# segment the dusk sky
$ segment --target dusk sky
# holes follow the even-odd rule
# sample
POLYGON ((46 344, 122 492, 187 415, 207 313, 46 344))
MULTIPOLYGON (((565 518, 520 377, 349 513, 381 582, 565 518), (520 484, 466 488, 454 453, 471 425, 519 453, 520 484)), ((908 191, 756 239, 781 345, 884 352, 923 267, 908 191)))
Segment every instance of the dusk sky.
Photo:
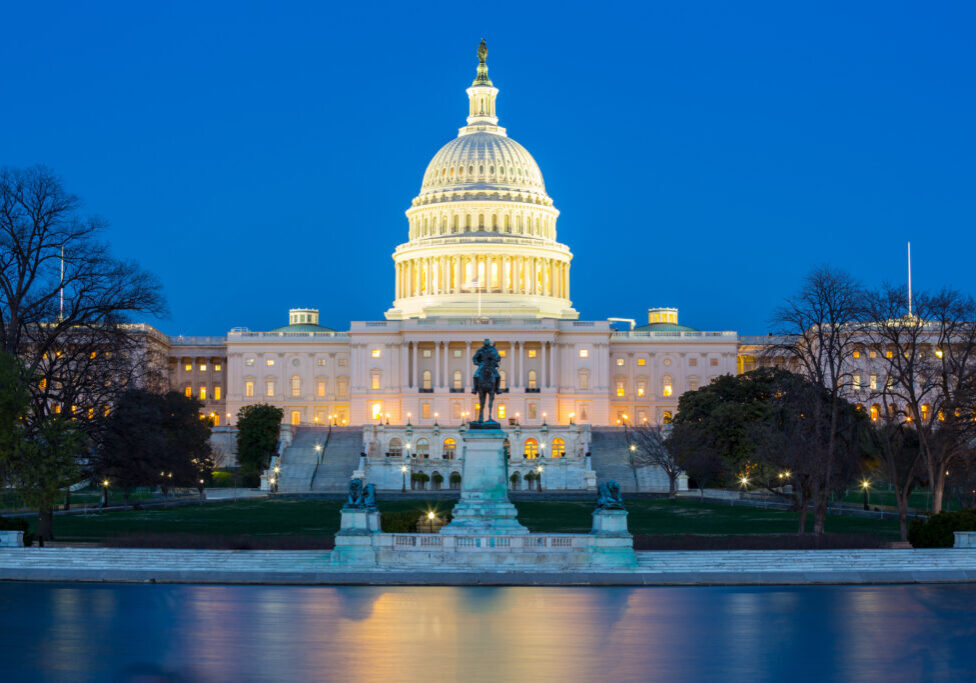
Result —
POLYGON ((236 325, 263 330, 287 323, 288 307, 319 307, 323 325, 346 330, 350 320, 382 319, 394 296, 393 248, 407 239, 406 211, 432 155, 463 126, 479 40, 486 36, 501 125, 536 158, 558 210, 557 237, 574 251, 571 298, 582 319, 636 318, 641 325, 650 306, 677 306, 683 323, 702 329, 765 334, 771 312, 812 267, 827 263, 850 271, 869 286, 905 282, 905 242, 912 240, 914 288, 955 287, 976 295, 976 91, 975 6, 972 2, 456 3, 82 3, 4 2, 1 48, 4 102, 0 109, 0 166, 46 164, 110 226, 107 236, 117 257, 135 260, 161 279, 171 312, 165 320, 148 320, 168 334, 223 334, 236 325))

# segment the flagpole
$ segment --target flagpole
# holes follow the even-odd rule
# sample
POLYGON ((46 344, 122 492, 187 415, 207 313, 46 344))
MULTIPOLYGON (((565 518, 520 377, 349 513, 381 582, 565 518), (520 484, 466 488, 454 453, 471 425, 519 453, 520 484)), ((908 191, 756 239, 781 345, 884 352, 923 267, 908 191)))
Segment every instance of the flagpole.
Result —
POLYGON ((912 288, 911 267, 911 251, 910 240, 907 245, 908 265, 908 309, 909 317, 911 317, 913 313, 912 288))

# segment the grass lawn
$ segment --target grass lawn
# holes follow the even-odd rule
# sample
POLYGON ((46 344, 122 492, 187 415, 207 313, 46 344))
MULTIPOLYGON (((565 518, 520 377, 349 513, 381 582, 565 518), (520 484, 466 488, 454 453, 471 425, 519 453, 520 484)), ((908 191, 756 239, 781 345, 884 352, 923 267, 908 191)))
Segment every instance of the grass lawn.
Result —
MULTIPOLYGON (((278 498, 182 506, 172 508, 84 515, 61 515, 54 518, 54 534, 58 541, 99 541, 111 536, 134 534, 199 534, 219 536, 331 536, 338 530, 341 501, 278 498)), ((788 512, 679 500, 628 500, 630 531, 635 534, 701 534, 724 535, 747 534, 790 534, 796 531, 796 515, 788 512)), ((569 501, 516 502, 520 521, 533 532, 589 532, 593 503, 569 501)), ((894 540, 898 534, 897 521, 831 516, 827 522, 827 532, 871 534, 894 540)), ((453 501, 418 501, 380 501, 381 510, 388 512, 415 510, 419 516, 431 509, 446 513, 453 505, 453 501)), ((812 514, 807 520, 812 528, 812 514)))

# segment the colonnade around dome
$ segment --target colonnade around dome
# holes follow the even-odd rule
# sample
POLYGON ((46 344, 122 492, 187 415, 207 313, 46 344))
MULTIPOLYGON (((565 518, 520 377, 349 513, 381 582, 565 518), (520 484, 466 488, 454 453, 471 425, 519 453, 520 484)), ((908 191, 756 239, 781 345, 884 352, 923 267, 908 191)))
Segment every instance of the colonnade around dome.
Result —
POLYGON ((453 294, 470 298, 480 292, 486 294, 506 294, 533 295, 569 299, 569 262, 561 259, 529 256, 492 255, 465 255, 422 256, 415 258, 405 258, 396 263, 396 300, 412 297, 453 294))

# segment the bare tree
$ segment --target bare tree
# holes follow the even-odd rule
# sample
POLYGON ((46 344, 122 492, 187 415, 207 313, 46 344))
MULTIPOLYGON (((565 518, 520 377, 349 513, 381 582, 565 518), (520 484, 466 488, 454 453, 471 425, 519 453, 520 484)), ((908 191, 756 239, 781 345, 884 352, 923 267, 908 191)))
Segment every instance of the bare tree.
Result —
MULTIPOLYGON (((25 419, 37 425, 32 433, 43 434, 42 426, 51 416, 74 419, 74 426, 90 438, 97 438, 100 422, 116 397, 134 381, 148 381, 151 373, 147 359, 146 338, 128 324, 133 314, 162 314, 165 308, 157 280, 133 263, 115 260, 98 237, 105 225, 100 219, 80 215, 81 200, 64 189, 59 179, 44 166, 26 169, 0 168, 0 349, 19 357, 30 380, 31 408, 25 419)), ((39 534, 50 534, 50 508, 40 510, 39 534)))
MULTIPOLYGON (((950 467, 971 456, 971 443, 976 436, 976 422, 972 419, 976 408, 976 304, 972 299, 952 290, 944 290, 934 295, 923 294, 916 296, 911 311, 906 291, 902 288, 886 287, 868 297, 865 335, 871 346, 870 352, 884 373, 884 381, 873 388, 871 398, 881 402, 884 411, 874 417, 889 423, 903 424, 915 431, 913 441, 924 464, 932 494, 932 513, 938 513, 942 507, 946 473, 950 467)), ((903 492, 907 482, 896 488, 903 492)), ((907 506, 907 499, 898 503, 907 506)))
POLYGON ((669 497, 675 497, 677 490, 677 479, 683 471, 678 461, 666 444, 667 435, 665 426, 645 422, 640 424, 628 425, 627 431, 632 465, 636 474, 638 468, 652 466, 660 468, 666 475, 669 481, 669 497))
POLYGON ((823 534, 832 486, 837 480, 835 474, 841 441, 839 415, 846 402, 844 398, 852 383, 851 360, 856 346, 862 342, 862 322, 863 308, 862 291, 858 282, 847 273, 822 267, 807 275, 800 290, 775 312, 773 320, 783 338, 770 349, 771 353, 781 353, 790 358, 790 367, 823 387, 827 391, 828 401, 814 403, 813 412, 805 417, 817 424, 812 431, 817 441, 803 444, 809 457, 817 462, 816 475, 809 483, 814 506, 814 533, 823 534))

